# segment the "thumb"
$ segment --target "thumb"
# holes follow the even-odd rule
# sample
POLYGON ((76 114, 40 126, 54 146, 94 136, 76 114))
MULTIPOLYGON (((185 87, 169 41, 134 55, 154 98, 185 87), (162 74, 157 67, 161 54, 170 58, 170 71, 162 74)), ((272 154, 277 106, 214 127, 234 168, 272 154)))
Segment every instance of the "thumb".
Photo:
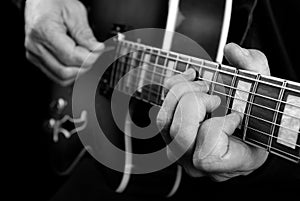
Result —
POLYGON ((88 21, 86 8, 80 3, 77 4, 69 7, 65 13, 63 13, 64 20, 69 33, 78 45, 86 48, 91 51, 99 51, 103 50, 104 46, 104 44, 97 41, 96 37, 94 35, 92 30, 89 25, 88 21))
POLYGON ((234 43, 230 43, 225 46, 224 51, 224 55, 228 61, 229 63, 238 68, 256 72, 265 75, 270 75, 270 73, 267 59, 265 55, 260 51, 255 49, 246 49, 241 47, 234 43))

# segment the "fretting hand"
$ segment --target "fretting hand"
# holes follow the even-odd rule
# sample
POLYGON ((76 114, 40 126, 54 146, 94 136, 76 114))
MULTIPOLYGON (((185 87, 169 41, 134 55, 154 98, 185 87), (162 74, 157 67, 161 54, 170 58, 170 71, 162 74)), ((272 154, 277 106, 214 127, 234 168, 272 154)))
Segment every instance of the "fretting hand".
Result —
MULTIPOLYGON (((231 136, 240 123, 242 119, 241 115, 237 113, 232 113, 223 117, 215 117, 205 120, 204 119, 207 112, 211 112, 220 106, 220 98, 215 95, 207 95, 208 88, 204 82, 200 81, 194 82, 196 72, 190 69, 183 74, 174 76, 167 80, 165 86, 169 91, 165 99, 157 118, 158 126, 162 128, 161 132, 164 138, 167 143, 172 140, 176 140, 175 144, 177 146, 175 150, 168 149, 168 157, 174 159, 180 158, 178 155, 183 149, 188 151, 178 160, 188 174, 194 177, 198 177, 207 175, 218 181, 223 181, 239 175, 246 175, 252 172, 263 164, 267 158, 268 154, 265 150, 245 144, 245 143, 231 136)), ((263 53, 257 50, 250 50, 244 49, 235 44, 231 43, 226 46, 224 51, 226 59, 234 66, 266 75, 270 74, 267 60, 263 53)))

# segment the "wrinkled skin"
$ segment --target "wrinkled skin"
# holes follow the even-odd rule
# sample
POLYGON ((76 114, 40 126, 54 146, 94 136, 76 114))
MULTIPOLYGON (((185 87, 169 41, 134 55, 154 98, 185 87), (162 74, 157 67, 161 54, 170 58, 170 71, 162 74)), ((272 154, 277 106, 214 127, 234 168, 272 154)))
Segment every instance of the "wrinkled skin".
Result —
POLYGON ((104 48, 103 44, 98 42, 94 36, 88 22, 86 9, 80 1, 76 0, 27 0, 25 8, 25 38, 26 58, 37 66, 53 80, 63 85, 66 85, 72 82, 79 73, 83 72, 94 63, 104 48), (85 67, 80 70, 81 65, 85 67))
MULTIPOLYGON (((216 95, 207 95, 208 88, 206 83, 202 81, 194 81, 196 74, 192 68, 181 75, 177 75, 170 78, 166 81, 165 86, 168 92, 157 118, 157 124, 162 129, 161 133, 167 143, 175 139, 176 148, 168 148, 168 157, 173 160, 176 158, 188 174, 194 177, 200 177, 206 175, 217 181, 224 181, 240 175, 248 175, 263 164, 267 160, 268 152, 262 149, 248 145, 236 138, 231 136, 242 120, 242 116, 238 113, 234 113, 221 117, 214 117, 205 120, 206 113, 214 111, 220 104, 220 98, 216 95), (187 150, 183 156, 177 155, 183 150, 187 150)), ((225 46, 224 53, 227 60, 235 67, 255 72, 266 75, 270 74, 267 60, 264 54, 257 50, 251 49, 244 49, 235 44, 231 43, 225 46)))

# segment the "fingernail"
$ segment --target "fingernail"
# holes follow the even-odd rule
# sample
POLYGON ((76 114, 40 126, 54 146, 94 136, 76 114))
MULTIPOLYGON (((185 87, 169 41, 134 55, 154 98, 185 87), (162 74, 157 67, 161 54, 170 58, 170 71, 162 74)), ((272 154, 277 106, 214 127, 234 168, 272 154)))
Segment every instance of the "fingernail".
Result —
POLYGON ((241 122, 243 117, 242 118, 242 114, 237 112, 233 112, 232 114, 237 121, 240 122, 241 122))
POLYGON ((105 47, 104 43, 97 42, 95 43, 95 47, 94 51, 102 51, 105 47))
POLYGON ((185 75, 190 75, 194 74, 194 70, 191 68, 190 68, 183 73, 185 75))
POLYGON ((203 88, 201 88, 203 91, 204 86, 205 88, 205 92, 209 91, 209 86, 206 82, 202 81, 195 81, 195 83, 196 83, 203 88))

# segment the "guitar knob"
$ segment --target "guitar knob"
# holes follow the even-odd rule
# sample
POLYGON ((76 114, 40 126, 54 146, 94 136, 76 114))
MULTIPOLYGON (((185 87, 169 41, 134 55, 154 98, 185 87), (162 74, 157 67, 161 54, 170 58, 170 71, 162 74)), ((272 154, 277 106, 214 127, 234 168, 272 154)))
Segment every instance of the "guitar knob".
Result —
POLYGON ((53 128, 52 129, 55 127, 56 121, 56 120, 52 118, 50 120, 49 118, 48 124, 49 128, 53 128))
POLYGON ((62 98, 59 98, 57 102, 57 108, 58 110, 62 110, 66 107, 67 103, 67 101, 62 98))
POLYGON ((67 104, 68 104, 66 100, 62 98, 60 98, 54 101, 50 104, 50 107, 52 111, 57 113, 58 114, 59 114, 66 108, 67 104))

